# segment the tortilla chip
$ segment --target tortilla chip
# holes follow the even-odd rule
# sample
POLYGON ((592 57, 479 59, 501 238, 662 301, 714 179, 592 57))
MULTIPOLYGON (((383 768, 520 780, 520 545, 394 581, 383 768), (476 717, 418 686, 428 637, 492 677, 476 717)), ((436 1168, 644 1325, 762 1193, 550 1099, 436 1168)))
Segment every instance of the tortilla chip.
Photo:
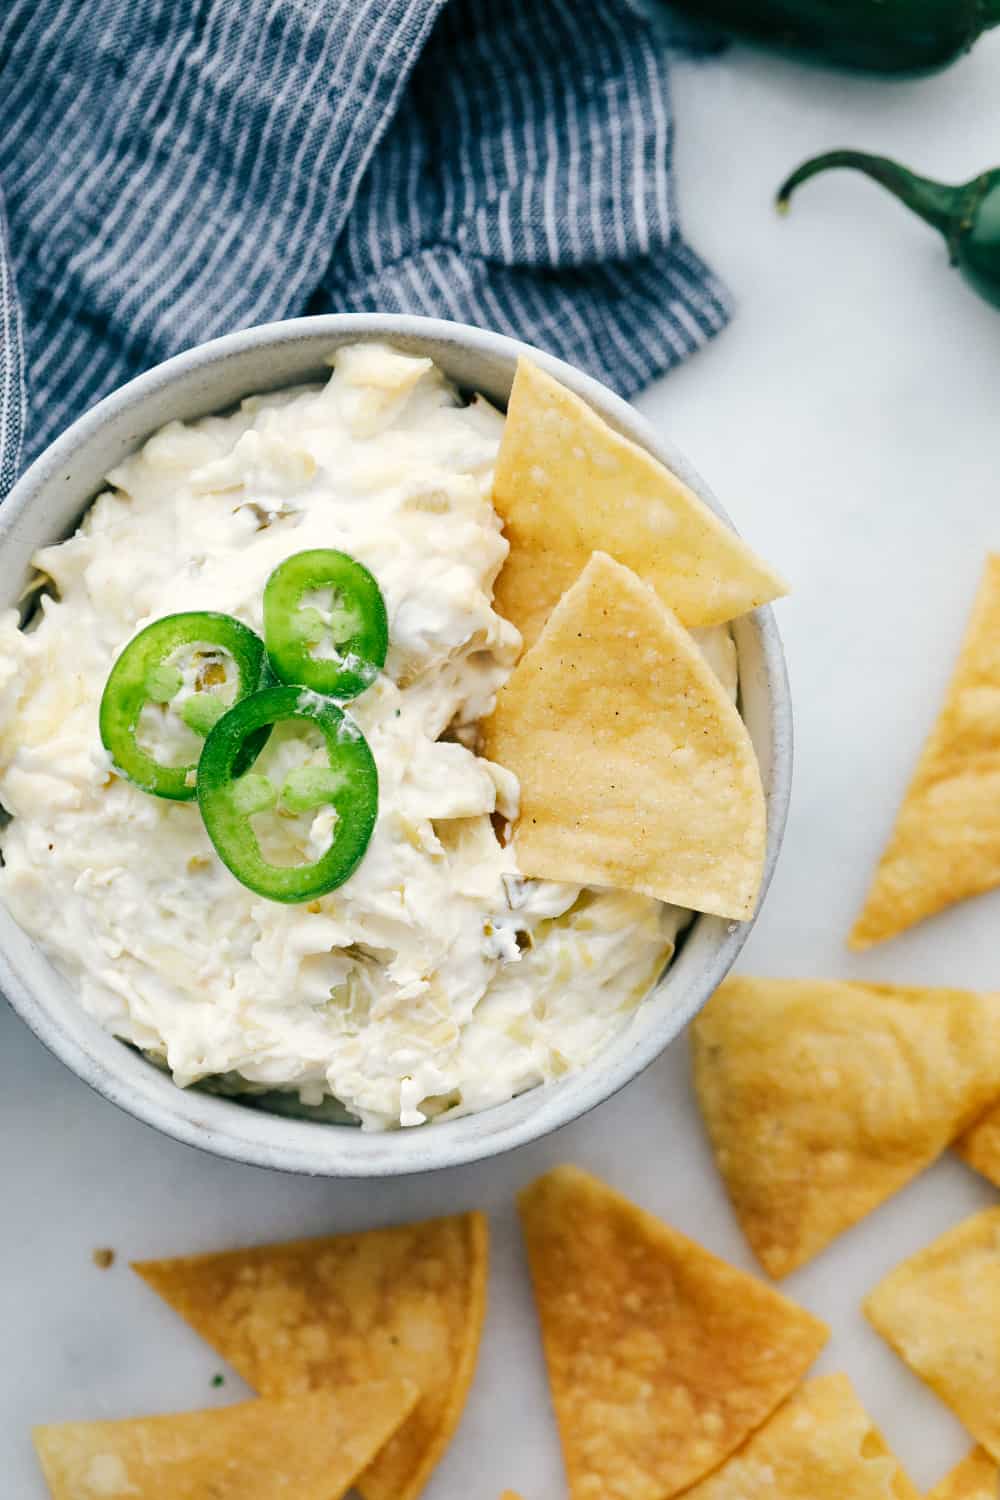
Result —
POLYGON ((522 874, 569 883, 628 889, 684 907, 744 921, 752 916, 760 888, 766 845, 766 812, 758 765, 746 725, 686 631, 638 576, 602 553, 595 553, 499 694, 496 711, 484 727, 485 754, 514 772, 521 781, 521 812, 515 843, 522 874))
POLYGON ((786 585, 690 489, 646 451, 613 430, 588 404, 530 362, 520 359, 511 395, 494 480, 493 503, 502 520, 511 551, 496 584, 496 609, 521 630, 526 648, 536 640, 553 606, 573 582, 595 550, 606 551, 642 575, 688 628, 726 622, 787 592, 786 585))
POLYGON ((996 1105, 984 1113, 972 1126, 962 1134, 954 1144, 955 1153, 971 1167, 982 1174, 995 1185, 1000 1187, 1000 1105, 996 1105))
POLYGON ((967 1219, 892 1271, 865 1300, 864 1308, 869 1321, 905 1361, 955 1413, 974 1438, 1000 1463, 1000 1208, 993 1208, 967 1219))
POLYGON ((976 1448, 926 1496, 926 1500, 997 1500, 1000 1495, 1000 1469, 983 1448, 976 1448))
POLYGON ((262 1395, 281 1397, 390 1377, 412 1379, 422 1394, 413 1413, 357 1482, 365 1500, 410 1500, 419 1494, 457 1427, 474 1372, 484 1314, 489 1234, 484 1215, 473 1213, 380 1230, 136 1265, 137 1272, 262 1395))
POLYGON ((763 1423, 795 1387, 826 1341, 829 1331, 817 1319, 753 1277, 725 1263, 579 1169, 563 1165, 522 1191, 518 1199, 572 1500, 668 1500, 711 1471, 763 1423))
POLYGON ((694 1022, 691 1030, 694 1082, 701 1110, 735 1213, 757 1257, 772 1276, 780 1277, 799 1267, 928 1166, 984 1107, 1000 1094, 1000 995, 836 981, 738 978, 727 979, 694 1022))
POLYGON ((1000 885, 1000 553, 990 556, 945 704, 925 746, 878 867, 865 905, 849 937, 850 947, 861 950, 892 937, 950 905, 1000 885))
POLYGON ((75 1422, 34 1428, 33 1439, 53 1500, 224 1500, 274 1500, 279 1493, 288 1500, 339 1500, 411 1410, 419 1391, 408 1381, 389 1381, 316 1393, 283 1401, 251 1401, 220 1409, 119 1421, 75 1422))
POLYGON ((846 1375, 836 1374, 810 1380, 723 1467, 686 1494, 683 1500, 919 1500, 919 1496, 868 1417, 846 1375))

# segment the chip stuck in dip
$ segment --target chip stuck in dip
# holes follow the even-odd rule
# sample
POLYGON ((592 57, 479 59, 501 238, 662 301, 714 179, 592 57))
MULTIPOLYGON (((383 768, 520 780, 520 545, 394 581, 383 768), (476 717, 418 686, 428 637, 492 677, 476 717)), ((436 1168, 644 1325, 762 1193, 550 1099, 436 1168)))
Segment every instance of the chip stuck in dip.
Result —
POLYGON ((328 383, 247 398, 236 412, 166 426, 114 470, 74 536, 37 554, 41 596, 29 619, 0 613, 0 899, 51 959, 86 1012, 186 1085, 267 1097, 271 1106, 384 1129, 487 1108, 586 1065, 632 1021, 695 910, 746 920, 757 904, 765 847, 764 804, 753 747, 738 710, 737 657, 727 621, 784 591, 780 580, 676 478, 535 366, 521 362, 507 419, 483 398, 463 399, 430 360, 366 342, 337 350, 328 383))

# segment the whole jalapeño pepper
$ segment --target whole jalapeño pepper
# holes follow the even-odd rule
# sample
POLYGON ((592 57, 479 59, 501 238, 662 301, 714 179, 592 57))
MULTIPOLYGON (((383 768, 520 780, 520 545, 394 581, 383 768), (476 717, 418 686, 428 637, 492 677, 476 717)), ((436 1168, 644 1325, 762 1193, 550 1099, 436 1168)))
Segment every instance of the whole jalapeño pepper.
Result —
POLYGON ((1000 23, 1000 0, 675 0, 676 4, 703 22, 720 27, 739 37, 797 53, 811 59, 857 69, 888 73, 919 73, 942 68, 970 49, 983 33, 1000 23))
POLYGON ((1000 307, 1000 167, 986 171, 962 185, 946 185, 920 176, 888 158, 851 150, 835 150, 808 160, 795 170, 778 191, 777 204, 780 210, 786 210, 793 192, 801 183, 822 172, 839 167, 860 171, 887 189, 908 208, 943 235, 948 246, 951 262, 975 291, 993 306, 1000 307))

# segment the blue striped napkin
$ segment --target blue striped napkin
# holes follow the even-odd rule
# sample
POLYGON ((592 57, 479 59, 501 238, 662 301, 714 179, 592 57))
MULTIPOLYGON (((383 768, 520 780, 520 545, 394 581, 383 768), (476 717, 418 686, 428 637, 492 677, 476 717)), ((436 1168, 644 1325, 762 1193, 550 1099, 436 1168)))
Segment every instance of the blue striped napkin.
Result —
POLYGON ((726 322, 725 293, 679 234, 671 158, 667 46, 633 0, 218 0, 6 0, 0 18, 0 496, 30 459, 86 407, 129 377, 186 347, 239 327, 311 312, 377 310, 434 314, 495 328, 547 347, 629 396, 698 347, 726 322))

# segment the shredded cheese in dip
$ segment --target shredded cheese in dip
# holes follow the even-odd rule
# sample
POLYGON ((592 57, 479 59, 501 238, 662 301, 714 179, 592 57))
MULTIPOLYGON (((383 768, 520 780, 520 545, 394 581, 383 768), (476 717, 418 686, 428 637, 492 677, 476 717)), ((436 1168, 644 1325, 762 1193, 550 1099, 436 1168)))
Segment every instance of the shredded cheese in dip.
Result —
MULTIPOLYGON (((636 895, 521 880, 513 849, 496 831, 517 815, 516 778, 475 754, 475 727, 516 661, 520 636, 491 607, 492 585, 508 551, 489 494, 503 417, 480 397, 466 405, 430 362, 369 343, 339 350, 327 386, 249 398, 232 414, 166 426, 114 472, 75 535, 36 558, 52 587, 26 631, 12 610, 0 616, 0 803, 12 819, 1 834, 0 898, 48 954, 90 1015, 170 1069, 178 1083, 286 1092, 311 1107, 337 1100, 368 1129, 418 1124, 441 1113, 484 1109, 587 1063, 624 1027, 671 955, 683 914, 636 895), (338 547, 367 565, 381 585, 390 618, 390 650, 385 670, 350 707, 376 758, 380 781, 378 823, 364 860, 344 886, 305 906, 272 904, 243 888, 218 861, 195 804, 158 800, 115 775, 98 733, 98 706, 111 663, 136 631, 162 615, 191 610, 227 611, 261 633, 263 588, 271 571, 293 552, 338 547)), ((329 844, 329 810, 283 826, 284 856, 312 860, 329 844)), ((308 748, 279 729, 257 766, 276 775, 308 758, 308 748)), ((736 685, 735 653, 727 631, 708 632, 702 647, 732 693, 736 685)))

